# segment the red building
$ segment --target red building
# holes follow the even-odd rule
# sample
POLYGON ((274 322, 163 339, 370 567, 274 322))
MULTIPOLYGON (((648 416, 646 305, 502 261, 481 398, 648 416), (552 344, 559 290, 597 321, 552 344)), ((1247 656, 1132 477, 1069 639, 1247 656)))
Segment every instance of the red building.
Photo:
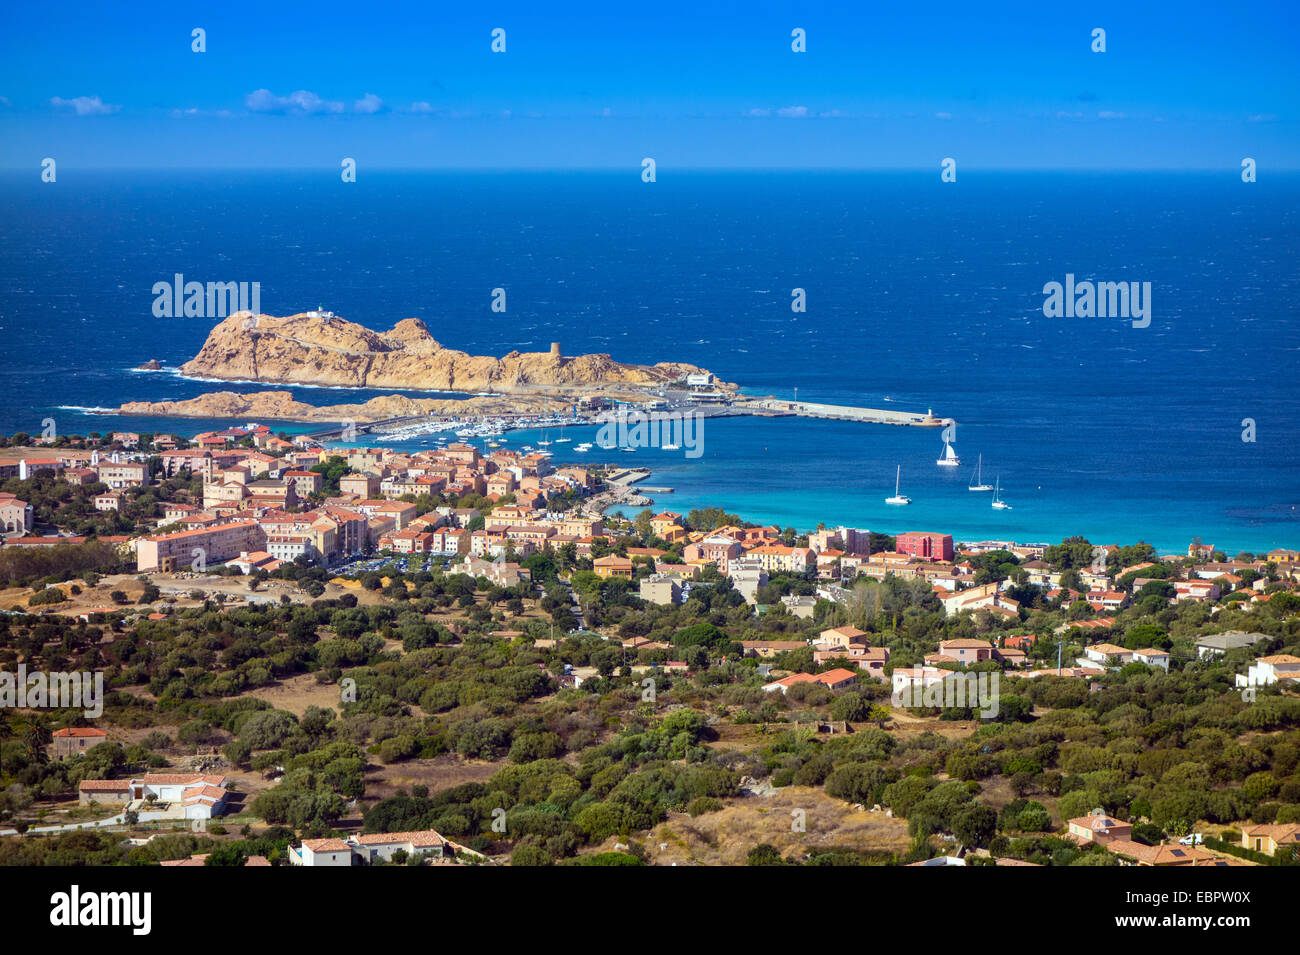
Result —
POLYGON ((952 561, 954 557, 953 539, 951 535, 921 532, 908 532, 897 536, 896 552, 922 559, 937 561, 952 561))

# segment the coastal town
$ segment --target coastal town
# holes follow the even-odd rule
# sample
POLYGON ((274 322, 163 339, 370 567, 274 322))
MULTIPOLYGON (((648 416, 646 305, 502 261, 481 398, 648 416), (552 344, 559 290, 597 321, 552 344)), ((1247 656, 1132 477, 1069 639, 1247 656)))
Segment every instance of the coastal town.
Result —
MULTIPOLYGON (((466 869, 447 925, 487 925, 502 946, 529 948, 560 913, 555 892, 483 892, 494 873, 513 889, 581 867, 716 871, 772 890, 803 888, 794 869, 843 869, 892 915, 931 905, 907 869, 989 868, 1014 935, 1240 947, 1288 934, 1286 868, 1300 868, 1300 475, 1297 276, 1300 242, 1295 4, 907 6, 772 4, 585 6, 414 4, 372 9, 145 3, 7 6, 0 72, 0 324, 6 345, 0 401, 0 868, 8 934, 19 944, 183 943, 307 937, 320 894, 305 868, 403 869, 326 875, 340 900, 312 921, 360 940, 426 906, 425 876, 466 869), (237 868, 269 869, 276 895, 244 900, 237 868)), ((725 944, 741 937, 730 914, 705 919, 725 944)), ((909 935, 933 942, 949 927, 934 920, 909 935)), ((759 915, 769 938, 798 921, 759 915)))
POLYGON ((626 468, 556 464, 548 451, 478 447, 457 439, 420 451, 334 446, 251 422, 190 436, 120 432, 46 440, 15 434, 0 451, 0 610, 2 670, 106 670, 105 715, 91 720, 66 707, 33 710, 34 686, 0 682, 0 718, 10 726, 0 813, 0 859, 87 832, 164 865, 673 864, 784 858, 795 847, 786 836, 708 850, 704 833, 685 855, 658 832, 674 817, 700 821, 799 793, 836 804, 818 838, 827 851, 918 865, 1113 864, 1146 866, 1291 864, 1300 845, 1300 782, 1292 737, 1300 720, 1300 551, 1227 554, 1197 539, 1175 554, 1138 542, 958 540, 943 531, 758 526, 717 510, 609 512, 630 498, 626 468), (1129 751, 1105 733, 1075 737, 1061 717, 1117 695, 1132 706, 1164 681, 1195 681, 1273 738, 1231 743, 1233 765, 1194 744, 1166 770, 1101 755, 1129 751), (524 795, 494 795, 478 781, 532 768, 585 789, 558 755, 592 759, 623 738, 649 742, 663 732, 672 771, 710 774, 698 796, 636 812, 593 793, 576 801, 563 837, 537 829, 524 795), (480 712, 464 680, 496 680, 484 654, 510 659, 509 721, 480 712), (940 740, 948 753, 921 776, 900 773, 894 759, 940 740), (625 708, 611 730, 564 725, 601 699, 625 708), (135 699, 155 708, 172 696, 187 713, 121 723, 135 699), (725 744, 762 727, 770 752, 763 761, 725 744), (340 760, 332 782, 298 780, 320 760, 340 760), (971 745, 986 735, 994 727, 1007 756, 991 759, 971 745), (379 675, 394 666, 412 681, 411 697, 379 675), (701 691, 719 700, 708 719, 688 701, 701 691), (196 626, 225 637, 184 650, 196 626), (1194 768, 1220 784, 1161 779, 1194 768), (972 796, 997 778, 1008 788, 990 802, 972 796), (395 785, 416 764, 421 782, 395 785))

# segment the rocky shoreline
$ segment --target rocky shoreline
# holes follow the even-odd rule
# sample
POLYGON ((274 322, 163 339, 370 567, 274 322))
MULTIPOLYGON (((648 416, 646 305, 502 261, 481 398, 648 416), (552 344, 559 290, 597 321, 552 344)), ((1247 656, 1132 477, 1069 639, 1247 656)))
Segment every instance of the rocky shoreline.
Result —
POLYGON ((570 402, 562 398, 544 395, 484 397, 460 399, 428 399, 394 395, 379 396, 363 403, 316 406, 297 401, 289 391, 267 391, 244 394, 221 390, 185 400, 123 403, 114 413, 123 415, 148 417, 237 418, 336 423, 346 421, 365 423, 399 417, 419 417, 432 415, 454 417, 500 416, 526 414, 556 414, 568 411, 570 402))

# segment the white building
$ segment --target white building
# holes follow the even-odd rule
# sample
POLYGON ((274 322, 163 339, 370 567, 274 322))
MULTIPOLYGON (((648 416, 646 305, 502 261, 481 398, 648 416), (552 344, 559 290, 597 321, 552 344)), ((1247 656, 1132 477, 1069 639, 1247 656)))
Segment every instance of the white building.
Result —
POLYGON ((221 815, 226 808, 227 780, 222 776, 188 773, 156 773, 121 781, 85 780, 79 785, 80 805, 87 805, 92 801, 106 801, 125 802, 128 808, 149 812, 156 807, 165 810, 161 818, 209 819, 221 815))
POLYGON ((1286 653, 1272 656, 1259 658, 1249 668, 1247 674, 1236 675, 1236 687, 1250 687, 1271 685, 1283 680, 1292 681, 1300 681, 1300 658, 1286 653))
POLYGON ((434 830, 381 833, 348 836, 346 840, 335 838, 304 839, 299 847, 288 847, 290 864, 311 867, 341 867, 391 862, 398 851, 404 851, 409 856, 428 857, 436 861, 453 861, 457 855, 472 855, 481 860, 487 859, 479 853, 445 839, 434 830))
POLYGON ((952 675, 953 671, 931 666, 897 667, 891 675, 893 699, 902 699, 905 693, 910 694, 912 698, 929 687, 942 682, 948 676, 952 675))
POLYGON ((353 865, 353 847, 348 843, 338 838, 320 838, 318 839, 304 839, 298 848, 290 846, 287 851, 290 864, 311 867, 347 867, 353 865))
POLYGON ((1169 653, 1154 647, 1133 651, 1133 659, 1146 665, 1161 668, 1168 672, 1170 657, 1169 653))
POLYGON ((359 857, 366 862, 391 861, 394 853, 400 850, 405 851, 408 857, 418 855, 442 858, 449 854, 449 843, 435 830, 358 835, 349 837, 348 842, 359 857))
POLYGON ((768 583, 769 579, 760 559, 746 557, 730 561, 728 573, 736 590, 752 605, 757 603, 757 591, 768 583))

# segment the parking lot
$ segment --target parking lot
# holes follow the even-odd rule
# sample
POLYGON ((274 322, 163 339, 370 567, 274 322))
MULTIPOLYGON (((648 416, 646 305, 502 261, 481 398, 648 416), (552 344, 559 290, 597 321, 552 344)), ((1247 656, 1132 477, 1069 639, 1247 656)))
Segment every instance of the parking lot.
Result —
POLYGON ((331 573, 342 576, 349 576, 373 572, 384 574, 398 573, 402 574, 415 573, 422 571, 447 571, 453 558, 440 555, 420 554, 379 556, 350 561, 331 568, 331 573))

